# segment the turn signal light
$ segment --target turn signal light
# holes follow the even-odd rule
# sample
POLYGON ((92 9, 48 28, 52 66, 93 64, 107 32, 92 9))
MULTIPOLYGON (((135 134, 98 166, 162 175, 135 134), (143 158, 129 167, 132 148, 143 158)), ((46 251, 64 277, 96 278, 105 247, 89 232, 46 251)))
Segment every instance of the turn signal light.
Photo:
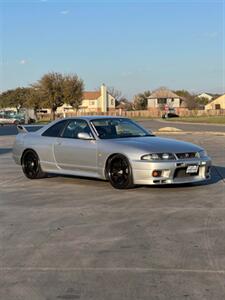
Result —
POLYGON ((152 175, 154 177, 160 177, 162 172, 159 170, 153 170, 152 175))

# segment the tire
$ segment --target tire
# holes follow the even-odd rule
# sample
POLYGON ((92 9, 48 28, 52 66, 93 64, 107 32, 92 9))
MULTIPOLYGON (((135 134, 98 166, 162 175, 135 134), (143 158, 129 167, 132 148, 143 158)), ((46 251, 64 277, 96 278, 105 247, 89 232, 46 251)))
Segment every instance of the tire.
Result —
POLYGON ((117 154, 110 158, 107 164, 106 173, 108 179, 112 186, 117 189, 128 189, 133 187, 134 186, 133 182, 132 169, 128 160, 125 156, 120 154, 117 154))
POLYGON ((46 177, 46 173, 43 172, 41 168, 40 161, 38 156, 37 153, 32 150, 29 150, 25 152, 22 159, 22 166, 23 172, 27 178, 32 179, 38 179, 46 177))
POLYGON ((19 121, 17 119, 16 122, 15 120, 13 124, 17 126, 18 124, 19 126, 19 121))

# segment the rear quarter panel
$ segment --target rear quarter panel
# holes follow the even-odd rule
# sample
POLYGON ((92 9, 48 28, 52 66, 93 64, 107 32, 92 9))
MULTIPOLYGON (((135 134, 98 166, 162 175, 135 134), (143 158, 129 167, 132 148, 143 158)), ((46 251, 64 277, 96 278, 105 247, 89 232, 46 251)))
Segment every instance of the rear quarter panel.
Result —
POLYGON ((41 134, 33 133, 19 133, 16 137, 16 138, 13 149, 13 157, 16 162, 16 163, 21 164, 21 159, 23 154, 27 149, 31 149, 35 151, 39 157, 41 165, 41 166, 44 172, 50 169, 54 169, 56 165, 55 162, 53 154, 53 145, 56 139, 57 138, 46 137, 39 135, 41 134))

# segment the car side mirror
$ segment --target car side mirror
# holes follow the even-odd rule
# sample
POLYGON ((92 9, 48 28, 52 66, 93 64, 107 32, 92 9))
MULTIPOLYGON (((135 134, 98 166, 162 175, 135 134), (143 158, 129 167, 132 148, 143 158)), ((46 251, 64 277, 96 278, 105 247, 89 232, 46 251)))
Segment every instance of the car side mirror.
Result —
POLYGON ((77 135, 78 139, 89 140, 93 140, 94 139, 93 136, 92 136, 89 134, 85 132, 80 132, 79 134, 78 132, 78 137, 77 135))

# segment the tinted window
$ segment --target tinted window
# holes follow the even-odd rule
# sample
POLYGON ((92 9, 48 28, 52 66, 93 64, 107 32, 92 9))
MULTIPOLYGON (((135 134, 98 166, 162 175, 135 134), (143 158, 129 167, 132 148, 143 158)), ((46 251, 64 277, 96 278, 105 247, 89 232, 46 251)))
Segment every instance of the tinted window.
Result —
POLYGON ((66 120, 62 120, 64 121, 60 121, 49 128, 42 134, 42 136, 57 137, 58 137, 65 125, 68 121, 66 120))
POLYGON ((86 121, 82 120, 73 120, 69 122, 64 131, 62 137, 67 138, 78 138, 78 134, 81 133, 88 133, 91 137, 92 135, 92 134, 89 126, 86 121))

